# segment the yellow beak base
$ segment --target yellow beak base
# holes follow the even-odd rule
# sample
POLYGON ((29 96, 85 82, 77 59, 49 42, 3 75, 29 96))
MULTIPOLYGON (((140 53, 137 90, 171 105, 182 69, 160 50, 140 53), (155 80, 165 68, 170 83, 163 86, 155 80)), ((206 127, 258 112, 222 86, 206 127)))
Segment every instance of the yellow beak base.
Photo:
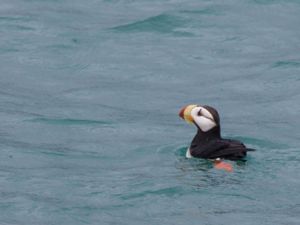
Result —
POLYGON ((181 110, 180 115, 185 121, 189 123, 193 123, 194 121, 191 115, 192 108, 193 110, 196 106, 197 108, 197 105, 189 105, 185 107, 181 110))

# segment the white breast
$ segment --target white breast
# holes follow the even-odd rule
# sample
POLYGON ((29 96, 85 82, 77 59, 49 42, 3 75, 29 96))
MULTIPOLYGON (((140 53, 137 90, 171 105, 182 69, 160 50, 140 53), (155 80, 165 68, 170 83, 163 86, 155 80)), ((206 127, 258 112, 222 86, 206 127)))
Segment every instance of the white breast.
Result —
POLYGON ((193 157, 190 152, 190 149, 188 147, 186 154, 186 158, 193 158, 193 157))

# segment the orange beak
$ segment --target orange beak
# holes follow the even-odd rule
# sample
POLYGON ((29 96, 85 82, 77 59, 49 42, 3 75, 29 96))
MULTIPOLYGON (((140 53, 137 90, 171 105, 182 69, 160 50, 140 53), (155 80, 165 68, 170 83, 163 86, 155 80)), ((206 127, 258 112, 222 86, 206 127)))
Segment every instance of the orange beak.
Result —
POLYGON ((179 118, 180 116, 183 120, 184 118, 184 112, 186 108, 186 106, 182 108, 181 109, 179 113, 179 118))
POLYGON ((192 115, 191 117, 191 112, 193 108, 197 107, 197 105, 189 105, 184 107, 180 110, 179 115, 179 116, 187 122, 189 123, 193 123, 194 121, 192 115))

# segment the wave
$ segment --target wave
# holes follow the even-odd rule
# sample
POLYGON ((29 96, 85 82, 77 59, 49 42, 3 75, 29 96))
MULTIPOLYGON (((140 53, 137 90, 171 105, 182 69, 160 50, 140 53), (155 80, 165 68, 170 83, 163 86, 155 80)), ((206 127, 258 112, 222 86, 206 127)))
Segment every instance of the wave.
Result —
POLYGON ((299 1, 297 0, 253 0, 251 1, 257 4, 266 5, 276 4, 285 3, 294 3, 299 4, 299 1))
POLYGON ((124 200, 134 199, 139 198, 144 198, 149 195, 154 195, 170 197, 180 196, 185 194, 186 192, 182 187, 178 186, 170 186, 172 187, 159 188, 161 189, 153 190, 146 190, 139 192, 131 193, 124 195, 119 195, 120 198, 124 200))
POLYGON ((198 9, 182 10, 179 12, 186 14, 204 15, 212 15, 216 16, 217 15, 221 15, 221 10, 217 8, 213 7, 206 7, 208 8, 198 9))
POLYGON ((272 67, 275 68, 283 68, 298 67, 296 68, 300 67, 300 62, 298 61, 291 61, 288 60, 284 61, 279 61, 274 63, 272 67))
POLYGON ((185 20, 177 16, 165 14, 161 14, 159 15, 150 17, 143 20, 141 20, 131 23, 110 28, 115 31, 127 33, 134 32, 147 32, 166 33, 172 33, 186 35, 190 34, 190 33, 182 31, 177 31, 175 30, 184 26, 182 25, 187 24, 185 20))
POLYGON ((92 120, 81 119, 63 118, 34 118, 36 119, 26 120, 30 122, 42 123, 52 125, 91 125, 106 125, 104 126, 112 125, 112 123, 108 121, 92 120))

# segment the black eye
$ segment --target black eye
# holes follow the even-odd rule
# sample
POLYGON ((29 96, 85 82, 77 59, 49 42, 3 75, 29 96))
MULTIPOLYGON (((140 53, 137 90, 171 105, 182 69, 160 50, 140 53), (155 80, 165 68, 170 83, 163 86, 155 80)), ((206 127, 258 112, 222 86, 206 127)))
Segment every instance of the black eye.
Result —
POLYGON ((198 112, 198 116, 201 116, 201 110, 202 110, 201 108, 198 112))

